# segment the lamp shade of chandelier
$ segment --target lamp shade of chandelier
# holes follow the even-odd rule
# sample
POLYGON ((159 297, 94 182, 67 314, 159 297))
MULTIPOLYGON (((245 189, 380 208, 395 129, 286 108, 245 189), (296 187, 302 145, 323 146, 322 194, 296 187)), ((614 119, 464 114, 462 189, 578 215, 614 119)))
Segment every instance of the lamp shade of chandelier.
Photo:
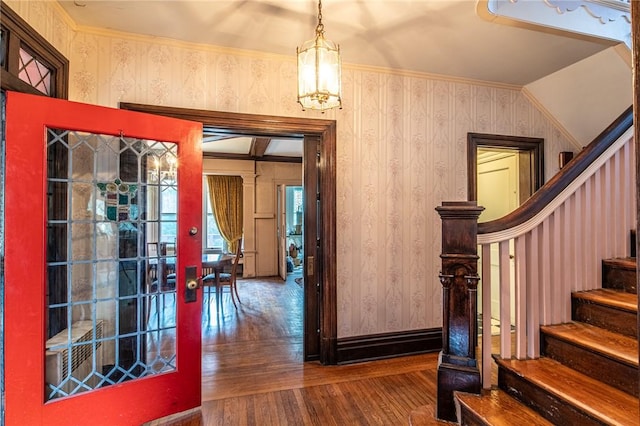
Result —
POLYGON ((322 0, 318 4, 318 23, 315 38, 305 42, 297 50, 298 86, 298 101, 304 109, 325 110, 341 106, 341 66, 340 49, 337 44, 324 38, 324 27, 322 23, 322 0))

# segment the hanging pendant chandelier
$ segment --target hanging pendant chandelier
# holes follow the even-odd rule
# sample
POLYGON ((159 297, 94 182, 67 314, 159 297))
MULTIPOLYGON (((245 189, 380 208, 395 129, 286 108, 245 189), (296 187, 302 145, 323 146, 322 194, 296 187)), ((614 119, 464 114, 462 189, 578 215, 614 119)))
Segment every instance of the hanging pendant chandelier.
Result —
POLYGON ((302 106, 303 110, 308 109, 325 110, 341 106, 341 66, 340 49, 338 45, 324 38, 324 27, 322 23, 322 1, 318 1, 318 21, 315 38, 307 41, 297 48, 298 84, 298 101, 302 106))

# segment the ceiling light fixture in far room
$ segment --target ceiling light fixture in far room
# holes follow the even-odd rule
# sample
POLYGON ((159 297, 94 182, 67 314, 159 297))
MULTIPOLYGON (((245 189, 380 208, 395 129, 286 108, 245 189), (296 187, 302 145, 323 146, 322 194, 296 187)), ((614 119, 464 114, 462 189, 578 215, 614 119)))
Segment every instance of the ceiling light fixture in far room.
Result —
POLYGON ((318 1, 318 21, 315 38, 304 42, 301 47, 297 48, 298 84, 298 102, 302 105, 303 110, 312 109, 324 111, 336 107, 341 108, 341 62, 339 45, 324 38, 324 26, 322 22, 322 0, 318 1))

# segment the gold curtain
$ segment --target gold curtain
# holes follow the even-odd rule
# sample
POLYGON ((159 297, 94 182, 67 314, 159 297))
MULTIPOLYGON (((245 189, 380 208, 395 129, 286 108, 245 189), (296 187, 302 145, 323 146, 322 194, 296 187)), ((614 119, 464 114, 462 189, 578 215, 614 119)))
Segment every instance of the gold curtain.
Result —
POLYGON ((236 252, 238 243, 242 237, 243 225, 243 185, 242 178, 238 176, 207 175, 207 179, 210 205, 221 235, 228 244, 228 250, 231 254, 236 252))

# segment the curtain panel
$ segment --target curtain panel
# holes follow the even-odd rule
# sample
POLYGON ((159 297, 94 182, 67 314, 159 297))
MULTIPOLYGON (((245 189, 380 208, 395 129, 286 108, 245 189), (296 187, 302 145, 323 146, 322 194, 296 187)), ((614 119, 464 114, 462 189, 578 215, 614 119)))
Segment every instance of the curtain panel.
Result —
POLYGON ((243 182, 240 176, 233 176, 209 175, 207 178, 209 197, 209 201, 219 230, 221 235, 228 244, 228 251, 231 253, 236 253, 238 244, 242 237, 243 219, 243 182))

